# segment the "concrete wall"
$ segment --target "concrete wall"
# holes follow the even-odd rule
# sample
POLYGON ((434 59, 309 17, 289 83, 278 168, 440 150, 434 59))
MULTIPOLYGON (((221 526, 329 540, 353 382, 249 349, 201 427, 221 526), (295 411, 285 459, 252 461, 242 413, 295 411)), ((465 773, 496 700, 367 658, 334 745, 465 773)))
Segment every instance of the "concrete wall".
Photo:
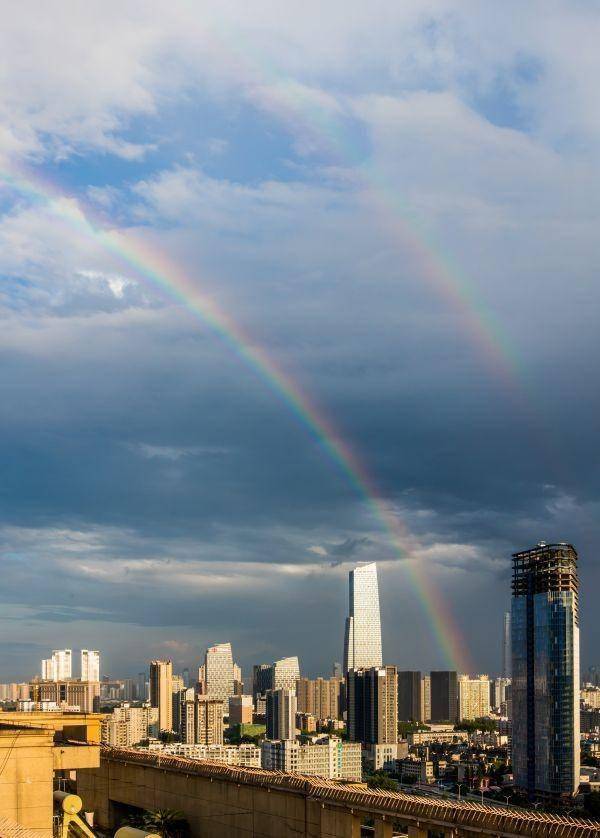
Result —
POLYGON ((398 792, 380 792, 320 779, 254 769, 235 768, 172 757, 163 758, 130 750, 105 748, 99 769, 78 772, 78 792, 84 800, 84 810, 95 812, 95 824, 107 830, 114 830, 127 805, 146 810, 165 808, 182 810, 189 822, 192 838, 360 838, 360 824, 365 816, 375 820, 374 838, 393 838, 393 822, 404 824, 411 838, 428 838, 432 835, 456 838, 498 835, 508 838, 527 836, 535 838, 598 838, 600 831, 592 824, 535 813, 465 802, 460 803, 398 792))
POLYGON ((42 838, 52 838, 53 792, 53 773, 54 769, 53 746, 54 731, 46 731, 21 729, 11 730, 0 730, 0 814, 37 833, 42 838))

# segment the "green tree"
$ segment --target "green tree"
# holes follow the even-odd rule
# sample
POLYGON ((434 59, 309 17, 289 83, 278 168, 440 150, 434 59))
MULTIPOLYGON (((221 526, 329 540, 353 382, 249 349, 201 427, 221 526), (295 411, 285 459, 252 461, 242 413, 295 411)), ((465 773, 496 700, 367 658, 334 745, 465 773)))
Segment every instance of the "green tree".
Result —
POLYGON ((385 772, 378 771, 367 777, 367 787, 376 789, 398 791, 398 786, 397 782, 390 778, 385 772))
POLYGON ((159 834, 164 838, 185 838, 189 833, 189 825, 185 816, 182 811, 171 809, 160 809, 147 812, 144 817, 144 828, 148 830, 159 834))

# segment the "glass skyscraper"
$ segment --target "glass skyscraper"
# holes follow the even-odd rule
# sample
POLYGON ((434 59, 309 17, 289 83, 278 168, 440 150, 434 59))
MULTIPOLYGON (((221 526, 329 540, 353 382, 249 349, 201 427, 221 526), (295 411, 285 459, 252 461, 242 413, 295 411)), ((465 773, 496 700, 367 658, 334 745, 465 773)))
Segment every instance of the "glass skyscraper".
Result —
POLYGON ((356 567, 349 574, 349 615, 346 620, 344 647, 344 672, 354 669, 382 667, 382 646, 377 571, 376 562, 356 567))
POLYGON ((572 545, 540 543, 535 548, 513 554, 512 605, 512 757, 515 785, 527 791, 530 798, 549 799, 571 798, 578 791, 580 759, 579 710, 579 636, 577 554, 572 545))

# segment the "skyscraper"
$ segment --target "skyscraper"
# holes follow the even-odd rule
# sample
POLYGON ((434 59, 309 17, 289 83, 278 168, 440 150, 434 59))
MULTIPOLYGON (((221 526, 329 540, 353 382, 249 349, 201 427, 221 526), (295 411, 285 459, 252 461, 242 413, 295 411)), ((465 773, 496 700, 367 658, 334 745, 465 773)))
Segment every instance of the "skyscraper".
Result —
POLYGON ((42 676, 43 680, 65 681, 72 677, 72 649, 64 649, 62 650, 53 650, 51 659, 42 660, 42 676))
POLYGON ((205 685, 205 693, 214 698, 222 699, 226 705, 230 696, 234 694, 234 666, 231 643, 222 643, 208 648, 205 655, 204 673, 205 685))
POLYGON ((81 651, 81 681, 100 681, 100 655, 99 651, 94 651, 83 649, 81 651))
POLYGON ((377 571, 376 562, 356 567, 349 574, 349 614, 346 620, 344 644, 344 671, 382 666, 382 646, 377 571))
POLYGON ((505 612, 503 623, 503 636, 502 659, 502 678, 509 678, 511 675, 511 616, 510 612, 505 612))
POLYGON ((297 679, 300 677, 300 670, 298 656, 294 656, 275 661, 272 666, 272 675, 270 688, 274 690, 287 689, 295 691, 297 679))
POLYGON ((430 686, 431 716, 431 722, 435 723, 450 722, 456 722, 458 710, 457 695, 457 673, 454 671, 433 671, 429 674, 431 679, 430 686))
POLYGON ((577 552, 567 543, 551 544, 540 542, 535 548, 513 554, 512 601, 512 757, 515 785, 527 791, 530 798, 571 798, 578 791, 580 758, 579 675, 579 634, 577 552))
POLYGON ((348 736, 350 741, 361 742, 368 744, 396 744, 398 740, 397 731, 398 707, 398 679, 396 667, 387 666, 378 668, 362 669, 351 669, 347 675, 348 717, 348 736))
POLYGON ((297 702, 295 690, 286 689, 268 690, 266 698, 266 735, 269 740, 294 740, 296 736, 296 729, 295 722, 297 706, 297 702))
POLYGON ((150 665, 150 703, 151 707, 158 708, 159 714, 158 725, 159 731, 173 731, 172 704, 172 660, 153 660, 150 665))
POLYGON ((401 721, 422 721, 423 708, 422 691, 422 677, 420 671, 398 671, 398 719, 401 721))

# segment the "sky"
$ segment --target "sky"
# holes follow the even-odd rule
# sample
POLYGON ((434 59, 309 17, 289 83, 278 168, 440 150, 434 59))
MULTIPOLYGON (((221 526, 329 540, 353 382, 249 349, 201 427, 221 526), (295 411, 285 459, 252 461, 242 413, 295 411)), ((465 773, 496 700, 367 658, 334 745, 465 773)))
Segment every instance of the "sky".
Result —
POLYGON ((295 653, 308 675, 327 674, 342 655, 348 572, 356 562, 378 562, 385 662, 409 669, 449 668, 495 674, 501 669, 502 614, 510 605, 510 555, 541 540, 571 542, 580 553, 582 666, 599 664, 600 626, 593 616, 600 576, 600 474, 598 454, 600 140, 600 13, 594 1, 443 0, 288 2, 25 2, 3 15, 0 109, 0 682, 29 678, 53 648, 98 648, 104 673, 123 678, 143 670, 152 657, 172 657, 175 669, 198 666, 207 646, 229 640, 243 669, 295 653))

